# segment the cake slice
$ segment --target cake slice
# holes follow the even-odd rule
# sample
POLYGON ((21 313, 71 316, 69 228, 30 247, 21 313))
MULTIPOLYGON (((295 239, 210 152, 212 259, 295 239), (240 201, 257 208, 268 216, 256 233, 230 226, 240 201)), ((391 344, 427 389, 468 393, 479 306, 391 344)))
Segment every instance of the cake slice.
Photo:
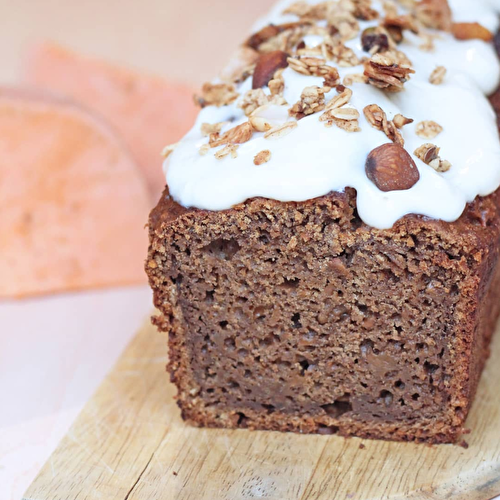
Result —
MULTIPOLYGON (((489 40, 479 39, 475 25, 460 29, 471 39, 459 42, 446 32, 453 25, 447 1, 424 0, 408 10, 408 2, 382 6, 377 1, 353 0, 346 2, 281 2, 244 45, 257 53, 256 64, 245 69, 233 83, 206 84, 199 99, 203 109, 194 130, 175 148, 170 148, 166 168, 167 188, 149 220, 150 248, 146 269, 160 315, 153 320, 169 336, 169 373, 178 390, 178 403, 185 421, 200 426, 276 430, 434 443, 454 443, 462 436, 500 309, 500 143, 494 115, 486 97, 499 83, 500 67, 489 40), (491 68, 486 74, 477 70, 482 64, 491 68), (445 68, 437 63, 449 53, 445 68), (458 114, 448 104, 457 100, 458 114)), ((479 33, 495 28, 497 16, 484 4, 492 22, 479 33)))

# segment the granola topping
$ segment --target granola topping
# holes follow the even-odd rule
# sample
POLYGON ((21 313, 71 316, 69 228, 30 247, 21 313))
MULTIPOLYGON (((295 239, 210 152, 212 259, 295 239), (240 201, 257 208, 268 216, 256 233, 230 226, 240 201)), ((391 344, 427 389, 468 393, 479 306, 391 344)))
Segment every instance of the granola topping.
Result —
POLYGON ((204 85, 195 101, 203 108, 194 128, 176 147, 165 147, 165 170, 171 195, 183 205, 215 210, 224 209, 257 195, 285 201, 303 201, 351 186, 357 190, 357 209, 364 222, 380 228, 389 227, 406 213, 417 213, 449 221, 457 219, 468 201, 491 192, 500 185, 500 141, 486 96, 494 91, 500 81, 500 67, 490 40, 499 27, 500 6, 489 0, 280 0, 269 16, 262 20, 219 80, 204 85))
POLYGON ((420 121, 416 126, 416 134, 420 137, 427 139, 433 139, 439 135, 443 131, 443 127, 437 123, 431 120, 420 121))
POLYGON ((228 144, 223 148, 216 152, 214 155, 216 159, 220 160, 229 156, 230 155, 233 159, 237 158, 238 154, 237 155, 237 150, 239 146, 236 144, 228 144))
POLYGON ((322 88, 315 86, 309 86, 304 89, 301 95, 300 101, 299 101, 290 108, 289 112, 290 116, 294 117, 299 120, 309 115, 322 111, 325 107, 325 93, 331 89, 329 88, 322 88))
POLYGON ((396 58, 388 54, 375 54, 369 61, 365 62, 364 69, 364 75, 368 78, 368 82, 378 88, 393 92, 397 92, 403 90, 403 84, 409 79, 409 75, 416 72, 408 66, 397 64, 396 58))
POLYGON ((249 122, 246 122, 233 128, 221 135, 217 132, 211 134, 209 140, 209 144, 212 148, 224 145, 231 144, 241 144, 246 142, 250 140, 253 133, 253 129, 249 122))
POLYGON ((325 78, 325 85, 332 87, 336 86, 339 82, 339 73, 333 66, 327 65, 325 59, 310 57, 303 57, 299 58, 288 58, 289 66, 295 71, 306 76, 319 76, 325 78))
POLYGON ((443 83, 447 72, 446 68, 442 66, 439 66, 434 69, 429 78, 429 82, 434 85, 439 85, 443 83))
POLYGON ((238 95, 233 84, 220 83, 222 84, 213 84, 207 83, 203 85, 201 96, 195 97, 195 102, 202 108, 213 105, 219 107, 229 105, 237 99, 238 95))
POLYGON ((293 129, 297 128, 297 122, 291 121, 275 127, 270 130, 264 134, 264 139, 278 139, 286 136, 291 133, 293 129))
POLYGON ((379 52, 383 52, 389 49, 389 36, 387 32, 384 28, 380 27, 372 27, 364 30, 362 34, 361 41, 363 50, 373 55, 379 52))
POLYGON ((271 158, 271 152, 268 150, 263 150, 258 153, 254 158, 254 164, 257 165, 261 165, 268 162, 271 158))
POLYGON ((414 154, 425 163, 431 167, 438 172, 447 172, 451 168, 451 164, 449 161, 441 159, 439 155, 440 151, 440 148, 430 143, 426 143, 421 146, 414 151, 414 154))
POLYGON ((403 115, 399 114, 392 120, 388 120, 385 112, 376 104, 372 104, 365 107, 363 111, 367 120, 373 128, 384 132, 387 137, 393 142, 398 144, 404 147, 404 139, 399 129, 403 127, 407 123, 411 123, 413 120, 405 118, 403 115), (396 120, 397 124, 393 121, 396 120))

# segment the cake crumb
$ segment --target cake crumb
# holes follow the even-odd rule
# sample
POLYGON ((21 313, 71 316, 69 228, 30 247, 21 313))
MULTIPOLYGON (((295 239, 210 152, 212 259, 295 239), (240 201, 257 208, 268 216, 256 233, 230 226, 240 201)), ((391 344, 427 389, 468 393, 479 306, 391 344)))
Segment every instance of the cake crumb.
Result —
POLYGON ((462 448, 467 449, 469 448, 469 444, 464 440, 462 440, 459 444, 462 448))
POLYGON ((359 449, 365 449, 366 447, 362 442, 359 446, 359 449))

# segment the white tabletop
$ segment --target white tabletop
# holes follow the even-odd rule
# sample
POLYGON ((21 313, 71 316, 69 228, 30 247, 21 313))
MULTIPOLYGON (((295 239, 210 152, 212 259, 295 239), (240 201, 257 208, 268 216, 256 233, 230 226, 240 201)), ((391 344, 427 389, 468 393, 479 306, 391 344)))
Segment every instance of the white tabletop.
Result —
POLYGON ((19 500, 80 411, 114 363, 131 338, 152 310, 151 294, 146 287, 119 290, 92 292, 15 302, 0 302, 0 393, 2 397, 0 416, 0 500, 19 500))

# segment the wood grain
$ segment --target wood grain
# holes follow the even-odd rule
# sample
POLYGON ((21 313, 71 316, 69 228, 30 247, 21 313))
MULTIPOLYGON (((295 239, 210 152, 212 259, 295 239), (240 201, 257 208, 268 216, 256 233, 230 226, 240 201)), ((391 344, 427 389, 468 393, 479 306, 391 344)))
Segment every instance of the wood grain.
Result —
POLYGON ((234 431, 190 428, 182 422, 173 398, 175 391, 164 370, 166 346, 164 338, 148 325, 140 331, 103 384, 88 404, 28 490, 23 500, 248 500, 258 498, 269 500, 383 500, 423 499, 488 500, 500 492, 500 399, 497 392, 500 382, 500 335, 496 336, 491 359, 482 378, 475 403, 467 424, 473 431, 467 438, 469 449, 448 445, 433 446, 383 442, 327 436, 308 436, 267 432, 234 431))

